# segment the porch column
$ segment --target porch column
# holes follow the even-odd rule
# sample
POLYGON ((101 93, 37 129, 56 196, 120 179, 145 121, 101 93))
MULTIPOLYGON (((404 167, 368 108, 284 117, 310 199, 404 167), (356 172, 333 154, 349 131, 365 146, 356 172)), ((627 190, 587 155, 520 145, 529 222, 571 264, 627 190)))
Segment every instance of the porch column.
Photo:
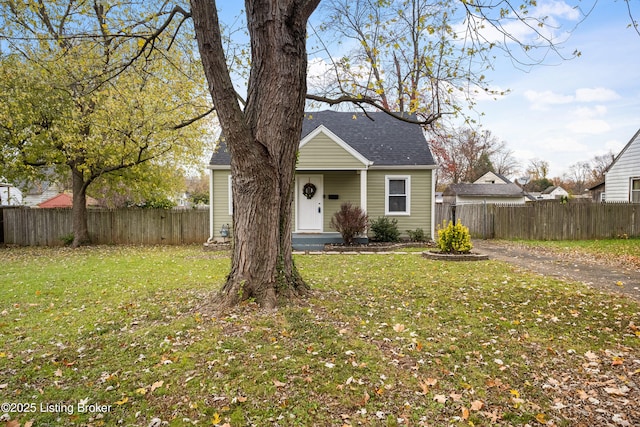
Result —
POLYGON ((360 206, 362 210, 366 213, 367 211, 367 171, 368 170, 364 169, 359 171, 360 173, 360 206))
POLYGON ((213 242, 215 233, 214 230, 214 193, 213 188, 214 184, 213 175, 213 169, 209 169, 210 178, 209 179, 209 237, 208 242, 213 242))

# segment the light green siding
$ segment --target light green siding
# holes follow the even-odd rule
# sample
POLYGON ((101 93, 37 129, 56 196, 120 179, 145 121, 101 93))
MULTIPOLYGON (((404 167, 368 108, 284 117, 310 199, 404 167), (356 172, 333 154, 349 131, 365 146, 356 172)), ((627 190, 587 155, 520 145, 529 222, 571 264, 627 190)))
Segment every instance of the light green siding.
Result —
POLYGON ((230 171, 226 170, 212 170, 213 176, 213 192, 214 196, 212 210, 213 208, 213 227, 214 237, 219 238, 220 236, 219 232, 223 224, 232 224, 232 217, 229 213, 229 181, 230 171))
POLYGON ((350 202, 354 206, 360 206, 360 175, 355 171, 342 171, 338 172, 324 172, 324 191, 325 195, 324 202, 324 232, 336 232, 330 225, 331 219, 335 212, 339 211, 341 203, 350 202), (336 195, 340 198, 336 200, 329 199, 329 195, 336 195))
POLYGON ((364 164, 322 132, 321 132, 301 148, 297 165, 298 169, 351 169, 363 168, 364 164))
POLYGON ((398 223, 398 228, 402 236, 408 237, 406 230, 414 230, 421 227, 425 233, 430 239, 434 236, 429 236, 431 228, 431 205, 432 199, 431 190, 432 186, 431 179, 431 170, 370 170, 368 173, 368 186, 367 190, 368 196, 368 214, 370 221, 374 221, 380 217, 385 216, 385 177, 389 175, 398 176, 410 176, 411 183, 410 194, 410 215, 387 215, 387 217, 397 219, 398 223))

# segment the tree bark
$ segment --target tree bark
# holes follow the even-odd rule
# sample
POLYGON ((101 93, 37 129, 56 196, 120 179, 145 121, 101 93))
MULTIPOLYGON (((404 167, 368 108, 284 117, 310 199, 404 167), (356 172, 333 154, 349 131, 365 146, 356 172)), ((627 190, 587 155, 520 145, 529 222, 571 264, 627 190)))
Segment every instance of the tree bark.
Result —
POLYGON ((86 201, 86 190, 87 186, 84 180, 83 173, 74 167, 71 167, 72 175, 72 188, 73 192, 72 207, 72 225, 74 237, 72 244, 72 247, 78 247, 84 244, 90 243, 90 239, 88 229, 88 225, 86 201))
POLYGON ((240 107, 225 63, 215 0, 192 0, 191 4, 197 40, 207 79, 231 158, 233 202, 233 246, 231 271, 219 294, 221 307, 228 307, 250 298, 266 308, 274 308, 281 298, 287 299, 305 292, 308 288, 298 273, 293 262, 291 236, 291 215, 296 160, 303 122, 306 90, 306 26, 308 18, 320 0, 246 0, 245 4, 251 44, 252 61, 247 91, 247 101, 243 111, 240 107))

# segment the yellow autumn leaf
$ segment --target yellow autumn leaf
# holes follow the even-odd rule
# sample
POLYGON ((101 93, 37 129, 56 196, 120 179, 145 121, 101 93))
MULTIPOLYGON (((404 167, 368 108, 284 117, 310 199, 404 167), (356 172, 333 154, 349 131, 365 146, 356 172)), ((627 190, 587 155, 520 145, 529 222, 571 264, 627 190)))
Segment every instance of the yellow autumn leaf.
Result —
POLYGON ((216 413, 213 414, 213 419, 212 417, 211 424, 213 425, 220 424, 221 420, 220 414, 216 412, 216 413))
POLYGON ((540 413, 536 415, 535 418, 538 422, 542 424, 546 424, 545 414, 540 413))
POLYGON ((516 390, 512 389, 510 390, 510 394, 514 396, 515 398, 519 398, 520 397, 520 393, 516 390))
POLYGON ((128 397, 124 397, 124 398, 115 402, 116 405, 120 406, 126 404, 128 401, 129 400, 128 397))
POLYGON ((139 388, 135 390, 136 393, 141 395, 145 395, 147 393, 147 389, 145 388, 139 388))

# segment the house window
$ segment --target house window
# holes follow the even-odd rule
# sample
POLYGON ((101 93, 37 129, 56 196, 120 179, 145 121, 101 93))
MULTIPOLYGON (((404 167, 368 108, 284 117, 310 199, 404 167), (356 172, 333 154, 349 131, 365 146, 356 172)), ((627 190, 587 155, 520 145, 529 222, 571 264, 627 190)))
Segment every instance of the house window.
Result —
POLYGON ((385 215, 410 215, 410 176, 386 176, 385 185, 385 215))
POLYGON ((631 184, 630 201, 633 203, 640 203, 640 178, 632 178, 631 180, 631 184))

